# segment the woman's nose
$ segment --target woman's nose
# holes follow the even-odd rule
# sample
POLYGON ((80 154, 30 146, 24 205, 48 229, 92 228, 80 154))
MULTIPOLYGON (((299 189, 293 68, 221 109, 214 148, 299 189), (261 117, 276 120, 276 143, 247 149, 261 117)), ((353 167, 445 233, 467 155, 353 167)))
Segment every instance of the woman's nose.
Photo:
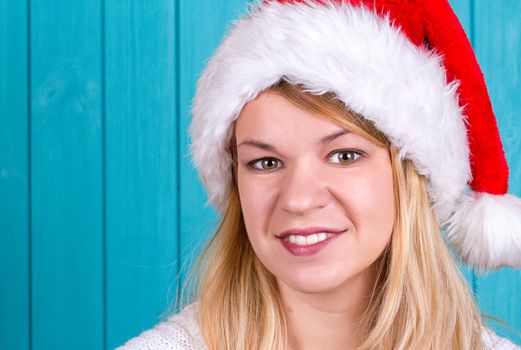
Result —
POLYGON ((286 169, 286 175, 280 192, 279 201, 280 207, 287 212, 297 215, 302 215, 323 207, 327 205, 331 198, 324 175, 320 166, 321 164, 312 164, 312 162, 306 162, 306 163, 286 169))

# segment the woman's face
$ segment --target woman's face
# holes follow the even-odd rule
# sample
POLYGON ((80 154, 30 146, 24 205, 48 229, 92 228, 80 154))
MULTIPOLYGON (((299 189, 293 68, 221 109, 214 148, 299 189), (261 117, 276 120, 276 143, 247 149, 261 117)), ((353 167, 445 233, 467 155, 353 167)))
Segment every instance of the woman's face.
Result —
POLYGON ((393 184, 391 164, 388 150, 296 106, 281 96, 269 92, 261 94, 243 108, 236 123, 236 132, 238 167, 238 187, 244 219, 249 239, 258 258, 277 279, 295 290, 308 293, 318 293, 333 290, 366 271, 380 256, 390 239, 394 218, 393 184))

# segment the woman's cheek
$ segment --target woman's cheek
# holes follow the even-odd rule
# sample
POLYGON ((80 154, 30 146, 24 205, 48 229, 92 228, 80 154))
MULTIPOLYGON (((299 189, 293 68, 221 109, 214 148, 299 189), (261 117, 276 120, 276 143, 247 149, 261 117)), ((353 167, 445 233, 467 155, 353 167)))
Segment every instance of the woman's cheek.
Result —
POLYGON ((389 222, 394 220, 394 207, 392 175, 387 167, 366 167, 337 173, 330 180, 329 187, 334 194, 337 200, 339 200, 349 218, 355 226, 366 226, 368 222, 378 222, 388 228, 389 222))
POLYGON ((266 179, 258 176, 252 176, 251 174, 247 174, 241 179, 239 176, 239 192, 244 220, 248 231, 258 231, 265 227, 268 219, 269 208, 273 199, 274 188, 266 179))
POLYGON ((395 216, 394 201, 394 194, 392 178, 392 172, 390 168, 382 167, 366 177, 368 183, 363 188, 363 192, 360 196, 364 204, 366 216, 366 220, 370 222, 373 226, 373 230, 380 232, 384 236, 389 235, 392 230, 395 216))

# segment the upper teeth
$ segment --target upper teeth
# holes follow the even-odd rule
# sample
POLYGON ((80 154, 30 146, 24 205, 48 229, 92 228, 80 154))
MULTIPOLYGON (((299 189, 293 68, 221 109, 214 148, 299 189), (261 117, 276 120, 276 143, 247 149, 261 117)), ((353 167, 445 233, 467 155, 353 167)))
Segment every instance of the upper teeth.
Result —
POLYGON ((290 235, 284 239, 298 245, 309 245, 317 243, 322 241, 331 236, 332 236, 332 234, 322 233, 315 233, 317 234, 312 234, 307 236, 297 235, 290 235))

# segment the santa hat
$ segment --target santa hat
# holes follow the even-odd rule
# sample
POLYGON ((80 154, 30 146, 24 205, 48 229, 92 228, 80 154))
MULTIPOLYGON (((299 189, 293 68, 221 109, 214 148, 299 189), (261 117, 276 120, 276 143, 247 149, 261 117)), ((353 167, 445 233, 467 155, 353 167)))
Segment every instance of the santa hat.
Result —
POLYGON ((332 92, 355 112, 373 122, 400 151, 400 156, 413 162, 418 172, 427 178, 429 195, 439 223, 447 226, 447 235, 465 261, 480 270, 494 269, 503 266, 521 267, 521 199, 508 194, 508 170, 495 118, 482 74, 469 41, 447 0, 404 0, 286 1, 267 1, 252 8, 248 14, 235 23, 199 78, 194 102, 191 129, 193 160, 207 188, 210 202, 220 211, 224 209, 231 182, 231 155, 227 149, 234 122, 244 105, 264 90, 283 79, 293 84, 301 84, 312 94, 332 92))

